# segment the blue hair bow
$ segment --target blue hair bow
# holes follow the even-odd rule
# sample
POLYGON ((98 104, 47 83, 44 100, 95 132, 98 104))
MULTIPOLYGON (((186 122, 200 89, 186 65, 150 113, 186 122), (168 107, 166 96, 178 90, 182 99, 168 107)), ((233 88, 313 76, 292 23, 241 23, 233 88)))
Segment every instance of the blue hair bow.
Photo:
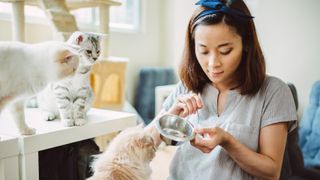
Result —
POLYGON ((240 11, 232 9, 228 7, 223 3, 219 0, 201 0, 197 2, 196 5, 200 5, 209 8, 209 9, 202 12, 195 18, 195 22, 196 21, 202 17, 203 17, 210 14, 215 14, 221 12, 228 14, 236 18, 240 18, 246 20, 250 20, 255 17, 247 15, 240 11))

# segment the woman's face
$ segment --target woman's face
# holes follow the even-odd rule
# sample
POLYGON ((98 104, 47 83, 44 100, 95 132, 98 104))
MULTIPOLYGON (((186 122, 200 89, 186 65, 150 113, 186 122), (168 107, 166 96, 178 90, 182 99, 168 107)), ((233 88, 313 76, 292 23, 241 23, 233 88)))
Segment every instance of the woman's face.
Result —
POLYGON ((206 75, 212 82, 215 86, 220 87, 231 88, 235 85, 234 78, 235 73, 240 63, 242 55, 242 40, 240 36, 228 26, 223 23, 220 23, 215 25, 199 25, 195 30, 195 36, 194 34, 196 56, 198 61, 206 75))

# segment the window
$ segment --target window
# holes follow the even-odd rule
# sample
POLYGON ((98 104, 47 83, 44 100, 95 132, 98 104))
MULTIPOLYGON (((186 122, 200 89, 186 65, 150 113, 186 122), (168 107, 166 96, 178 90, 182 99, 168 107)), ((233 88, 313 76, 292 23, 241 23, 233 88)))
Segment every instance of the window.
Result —
POLYGON ((111 7, 110 12, 110 24, 111 28, 126 29, 134 30, 138 29, 139 25, 139 21, 140 17, 139 13, 140 11, 140 0, 121 0, 122 5, 120 6, 115 6, 111 7))
MULTIPOLYGON (((27 5, 25 7, 25 11, 26 21, 29 22, 44 23, 45 21, 45 14, 42 9, 39 8, 35 6, 31 6, 27 5)), ((10 3, 4 3, 0 2, 0 19, 11 20, 12 8, 12 4, 10 3)))
MULTIPOLYGON (((139 21, 140 15, 139 17, 140 7, 140 0, 118 0, 123 4, 120 6, 111 6, 110 11, 109 21, 109 25, 111 29, 120 30, 137 30, 139 27, 139 21)), ((99 9, 97 8, 81 8, 83 9, 79 9, 71 11, 72 14, 75 15, 78 22, 79 27, 92 27, 92 25, 98 26, 99 24, 99 9)))
POLYGON ((80 26, 86 25, 87 26, 98 25, 97 22, 96 18, 97 14, 96 13, 98 9, 99 8, 82 8, 80 9, 76 9, 69 12, 75 16, 77 21, 80 26))
MULTIPOLYGON (((110 11, 110 21, 109 25, 111 29, 116 30, 136 30, 139 28, 140 10, 140 4, 141 0, 117 0, 123 4, 120 6, 111 6, 110 11)), ((82 8, 80 9, 72 10, 71 13, 76 17, 79 27, 90 28, 94 26, 99 26, 99 12, 98 8, 82 8)), ((26 4, 25 8, 26 22, 38 22, 45 23, 45 13, 40 8, 32 6, 27 6, 26 4)), ((10 19, 12 10, 11 3, 0 3, 0 19, 10 19)))

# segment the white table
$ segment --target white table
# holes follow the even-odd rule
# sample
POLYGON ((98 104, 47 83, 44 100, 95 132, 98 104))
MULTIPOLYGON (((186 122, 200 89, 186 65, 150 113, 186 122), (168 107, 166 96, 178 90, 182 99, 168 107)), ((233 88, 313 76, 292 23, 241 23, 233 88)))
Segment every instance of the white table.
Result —
MULTIPOLYGON (((44 150, 63 145, 87 139, 124 129, 128 127, 136 125, 136 114, 105 110, 92 108, 88 113, 88 123, 83 126, 71 127, 63 127, 60 122, 60 120, 50 121, 43 121, 40 116, 38 109, 28 109, 26 112, 26 118, 28 125, 37 129, 36 135, 26 136, 19 136, 17 134, 16 128, 6 119, 0 119, 0 134, 8 134, 12 136, 18 136, 20 146, 19 151, 20 155, 19 156, 20 179, 25 180, 39 180, 39 173, 38 152, 44 150)), ((10 118, 3 114, 2 118, 10 118)))
POLYGON ((18 161, 19 151, 18 138, 2 135, 0 133, 0 180, 19 180, 19 166, 18 161))

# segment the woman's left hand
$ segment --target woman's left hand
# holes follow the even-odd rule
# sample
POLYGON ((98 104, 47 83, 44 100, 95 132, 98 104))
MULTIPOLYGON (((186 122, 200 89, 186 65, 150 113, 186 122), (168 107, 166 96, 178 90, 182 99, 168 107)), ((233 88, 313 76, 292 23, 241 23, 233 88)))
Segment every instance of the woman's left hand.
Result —
POLYGON ((200 150, 205 153, 209 153, 218 145, 220 145, 227 142, 228 133, 222 129, 218 127, 206 127, 204 128, 196 128, 195 131, 196 135, 194 139, 191 141, 191 145, 192 145, 200 150))

